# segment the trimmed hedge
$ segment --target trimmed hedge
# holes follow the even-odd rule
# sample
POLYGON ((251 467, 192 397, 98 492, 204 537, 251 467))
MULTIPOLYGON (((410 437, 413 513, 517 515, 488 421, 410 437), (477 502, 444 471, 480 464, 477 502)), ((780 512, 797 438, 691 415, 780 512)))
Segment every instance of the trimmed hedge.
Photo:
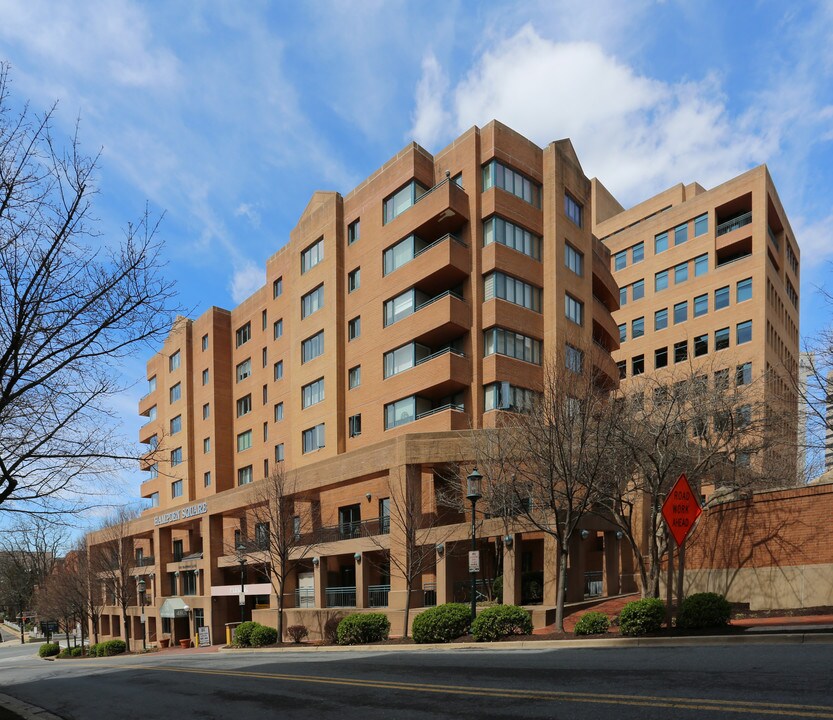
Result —
POLYGON ((379 613, 363 613, 350 615, 342 619, 338 626, 337 633, 337 640, 339 645, 350 645, 371 643, 386 640, 390 630, 390 623, 386 615, 379 613))
POLYGON ((731 606, 724 596, 716 593, 705 592, 695 594, 685 598, 682 602, 677 620, 677 627, 685 629, 697 629, 725 627, 729 622, 731 615, 731 606))
POLYGON ((486 609, 479 613, 471 626, 471 633, 476 641, 493 641, 512 635, 524 635, 532 633, 532 622, 530 613, 521 607, 510 605, 498 605, 486 609))
POLYGON ((60 646, 56 643, 45 643, 40 646, 38 652, 40 658, 57 656, 61 651, 60 646))
POLYGON ((119 639, 113 639, 113 640, 101 642, 91 645, 88 649, 88 653, 90 657, 108 657, 124 653, 126 650, 126 646, 125 642, 119 639))
POLYGON ((445 643, 462 636, 468 632, 471 622, 471 612, 469 606, 461 603, 448 603, 428 609, 414 617, 412 628, 412 636, 415 643, 445 643))
POLYGON ((275 644, 277 641, 277 629, 268 626, 260 625, 253 629, 250 635, 250 643, 252 647, 262 647, 275 644))
POLYGON ((234 645, 238 647, 251 647, 251 636, 254 630, 259 627, 263 627, 261 624, 253 621, 248 621, 242 623, 237 626, 234 632, 234 645))
POLYGON ((610 625, 609 618, 604 613, 597 611, 592 611, 584 614, 577 623, 574 629, 574 634, 579 636, 594 635, 603 635, 608 632, 610 625))
POLYGON ((619 626, 621 634, 627 636, 638 636, 656 632, 660 630, 665 619, 666 607, 662 600, 655 598, 644 598, 626 604, 619 615, 619 626))

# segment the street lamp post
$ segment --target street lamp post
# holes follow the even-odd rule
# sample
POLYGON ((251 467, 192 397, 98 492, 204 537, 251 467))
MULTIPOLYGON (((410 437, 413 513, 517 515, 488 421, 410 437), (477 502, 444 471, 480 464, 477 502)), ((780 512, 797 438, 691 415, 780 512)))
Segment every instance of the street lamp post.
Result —
POLYGON ((241 618, 241 623, 245 621, 245 616, 244 616, 246 600, 245 599, 245 571, 246 559, 244 555, 245 547, 242 542, 237 546, 240 568, 240 581, 241 585, 239 597, 240 612, 241 618))
MULTIPOLYGON (((467 477, 467 492, 466 497, 471 503, 471 533, 472 543, 471 548, 473 553, 477 552, 476 529, 476 503, 482 497, 481 492, 481 484, 482 476, 475 467, 472 472, 467 477)), ((471 621, 474 622, 476 618, 476 578, 477 570, 470 561, 471 587, 471 621)))
POLYGON ((140 621, 142 629, 142 641, 143 651, 146 650, 146 621, 145 612, 146 590, 146 582, 142 577, 137 584, 138 595, 139 593, 141 615, 140 616, 140 621))

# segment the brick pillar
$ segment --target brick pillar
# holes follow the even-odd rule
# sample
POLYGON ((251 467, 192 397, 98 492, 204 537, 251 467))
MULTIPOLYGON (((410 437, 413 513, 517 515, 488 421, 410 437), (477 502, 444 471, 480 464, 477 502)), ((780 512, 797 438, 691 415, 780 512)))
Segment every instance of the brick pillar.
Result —
POLYGON ((512 545, 510 549, 503 541, 503 603, 517 605, 521 603, 521 565, 520 561, 521 553, 521 535, 518 533, 506 536, 512 539, 512 545))
POLYGON ((450 586, 450 564, 449 557, 451 550, 451 543, 443 542, 444 551, 441 556, 435 549, 436 557, 436 599, 437 605, 444 604, 453 600, 453 590, 450 586))
POLYGON ((619 566, 620 546, 621 541, 617 539, 615 531, 608 531, 604 533, 604 553, 603 576, 603 592, 605 596, 611 596, 620 594, 620 570, 619 566))
POLYGON ((356 608, 366 608, 369 606, 368 597, 369 564, 365 553, 359 553, 359 559, 355 560, 356 597, 356 608))
POLYGON ((567 577, 567 602, 581 602, 584 598, 584 589, 585 557, 587 544, 589 540, 582 540, 579 530, 573 534, 571 539, 567 577))
POLYGON ((322 556, 318 566, 313 565, 314 579, 314 587, 315 607, 321 609, 326 607, 326 595, 325 590, 327 586, 327 558, 322 556))
POLYGON ((555 606, 557 602, 557 593, 559 558, 559 550, 557 540, 551 535, 545 532, 544 537, 543 566, 544 578, 543 601, 543 606, 555 606))

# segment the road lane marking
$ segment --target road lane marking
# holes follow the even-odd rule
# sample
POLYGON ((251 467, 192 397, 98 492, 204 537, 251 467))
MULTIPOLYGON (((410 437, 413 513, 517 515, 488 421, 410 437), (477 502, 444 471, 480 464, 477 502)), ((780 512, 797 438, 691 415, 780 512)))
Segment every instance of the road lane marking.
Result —
POLYGON ((629 706, 693 710, 741 714, 752 714, 793 717, 833 719, 833 707, 827 706, 735 700, 637 695, 582 693, 578 692, 484 687, 414 683, 401 681, 372 680, 231 670, 131 664, 105 665, 109 669, 132 670, 146 670, 271 680, 275 681, 309 683, 423 693, 459 695, 508 699, 547 700, 596 704, 616 704, 629 706))

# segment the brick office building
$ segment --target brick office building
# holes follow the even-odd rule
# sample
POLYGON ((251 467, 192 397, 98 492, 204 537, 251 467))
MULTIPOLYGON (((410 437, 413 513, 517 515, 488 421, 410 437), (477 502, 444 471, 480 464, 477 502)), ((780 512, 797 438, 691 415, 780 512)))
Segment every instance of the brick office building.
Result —
MULTIPOLYGON (((472 461, 466 433, 493 426, 498 413, 522 405, 525 393, 541 391, 543 359, 564 353, 567 345, 603 349, 587 355, 612 385, 617 381, 619 287, 611 271, 624 278, 599 235, 608 234, 607 246, 634 248, 638 230, 614 231, 643 218, 643 206, 675 205, 702 189, 676 188, 626 213, 598 182, 587 179, 568 139, 540 148, 496 121, 471 129, 434 157, 413 143, 344 197, 334 192, 315 192, 286 245, 268 260, 264 286, 232 311, 212 308, 195 320, 179 319, 161 351, 148 362, 149 393, 140 401, 140 413, 148 417, 139 438, 149 445, 142 494, 153 505, 131 524, 129 544, 137 559, 132 573, 147 580, 149 637, 186 637, 204 623, 218 638, 225 624, 239 619, 240 571, 234 549, 239 538, 255 535, 247 505, 251 486, 281 463, 314 506, 315 530, 329 529, 329 540, 298 568, 285 595, 289 621, 310 625, 329 607, 383 608, 395 621, 404 606, 405 583, 385 557, 399 546, 400 529, 389 519, 391 493, 418 495, 425 514, 435 514, 438 488, 453 476, 456 464, 472 461)), ((496 519, 486 519, 482 528, 485 556, 502 554, 505 602, 524 602, 521 572, 542 572, 543 588, 536 620, 543 623, 555 601, 555 554, 549 537, 519 529, 502 542, 506 530, 496 519)), ((567 600, 633 588, 627 555, 612 526, 590 518, 571 552, 567 600)), ((465 516, 459 513, 423 541, 436 545, 435 563, 426 569, 411 598, 413 607, 466 598, 469 531, 465 516)), ((273 625, 275 601, 264 571, 250 565, 244 612, 273 625)), ((686 204, 655 216, 676 225, 697 223, 686 204)), ((103 635, 122 635, 118 610, 107 606, 102 622, 103 635)), ((782 210, 769 228, 781 233, 781 273, 788 232, 782 210)), ((709 213, 711 229, 725 218, 698 200, 696 214, 709 213)), ((139 608, 130 608, 131 637, 140 635, 139 608)), ((718 232, 716 253, 737 249, 718 232)), ((488 562, 481 581, 490 580, 488 562)))

